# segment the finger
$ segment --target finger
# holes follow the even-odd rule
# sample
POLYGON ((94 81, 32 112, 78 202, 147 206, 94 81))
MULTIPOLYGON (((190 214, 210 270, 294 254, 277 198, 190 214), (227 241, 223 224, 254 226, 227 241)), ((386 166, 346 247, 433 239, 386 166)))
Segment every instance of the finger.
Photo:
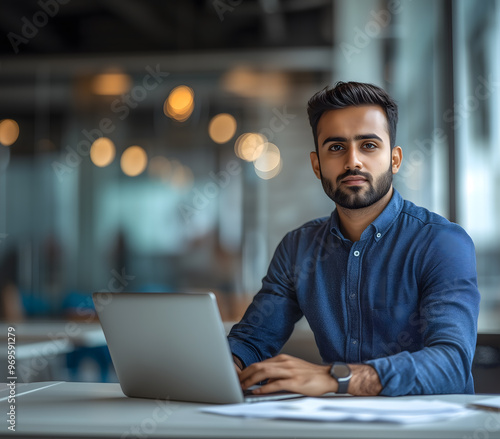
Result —
MULTIPOLYGON (((282 369, 282 361, 275 359, 278 357, 274 357, 260 362, 254 363, 242 370, 241 379, 245 379, 259 371, 263 370, 267 370, 269 371, 278 369, 282 369)), ((268 378, 270 377, 265 377, 268 378)))
POLYGON ((243 381, 249 378, 255 374, 262 370, 262 368, 261 363, 255 363, 242 370, 240 376, 239 374, 240 381, 243 381))
POLYGON ((265 378, 278 377, 282 377, 283 372, 286 374, 288 369, 279 364, 273 363, 269 363, 261 362, 259 363, 255 363, 244 369, 241 376, 243 380, 251 376, 259 373, 263 373, 267 375, 265 378))
POLYGON ((269 377, 268 372, 267 374, 265 370, 260 370, 244 378, 240 376, 240 383, 243 389, 245 389, 268 379, 269 377))
POLYGON ((258 394, 264 394, 276 392, 281 391, 286 391, 294 393, 298 393, 309 396, 322 396, 325 392, 324 387, 320 385, 305 385, 299 381, 292 378, 282 379, 273 381, 261 386, 253 391, 253 393, 258 394))
POLYGON ((300 365, 303 361, 285 354, 282 354, 262 361, 257 363, 254 363, 243 370, 239 377, 243 390, 253 385, 268 379, 278 379, 289 378, 294 374, 293 370, 298 364, 300 365))
POLYGON ((288 379, 278 379, 263 385, 258 388, 253 390, 252 393, 259 394, 264 394, 276 392, 284 390, 291 391, 295 391, 291 387, 292 385, 288 379))
POLYGON ((246 368, 241 374, 239 379, 243 389, 245 389, 253 385, 266 380, 278 380, 288 378, 290 377, 290 371, 279 368, 273 367, 274 368, 258 366, 254 370, 246 372, 246 368))

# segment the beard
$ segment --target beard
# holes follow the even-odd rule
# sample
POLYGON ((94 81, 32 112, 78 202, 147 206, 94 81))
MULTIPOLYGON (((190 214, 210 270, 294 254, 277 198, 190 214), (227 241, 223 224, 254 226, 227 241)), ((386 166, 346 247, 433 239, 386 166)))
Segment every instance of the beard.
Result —
POLYGON ((348 171, 337 178, 337 184, 334 188, 331 181, 323 177, 320 167, 321 180, 323 188, 326 194, 335 204, 347 209, 359 209, 368 207, 377 202, 389 192, 393 181, 392 166, 390 165, 388 170, 374 182, 371 175, 357 170, 352 171, 348 171), (361 176, 366 178, 367 189, 361 186, 342 186, 340 181, 349 176, 361 176))

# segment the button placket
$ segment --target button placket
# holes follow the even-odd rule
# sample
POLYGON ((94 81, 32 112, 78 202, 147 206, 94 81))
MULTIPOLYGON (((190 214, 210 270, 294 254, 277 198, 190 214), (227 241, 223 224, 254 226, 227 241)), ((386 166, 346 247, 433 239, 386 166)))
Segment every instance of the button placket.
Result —
POLYGON ((361 313, 359 301, 359 294, 358 289, 360 284, 359 279, 361 275, 361 257, 363 249, 362 247, 363 243, 361 242, 355 242, 351 249, 351 255, 348 267, 348 282, 347 286, 348 290, 346 295, 349 320, 348 331, 348 340, 346 348, 348 358, 352 361, 360 361, 360 342, 361 330, 360 326, 361 320, 361 313), (361 249, 359 251, 356 247, 361 249))

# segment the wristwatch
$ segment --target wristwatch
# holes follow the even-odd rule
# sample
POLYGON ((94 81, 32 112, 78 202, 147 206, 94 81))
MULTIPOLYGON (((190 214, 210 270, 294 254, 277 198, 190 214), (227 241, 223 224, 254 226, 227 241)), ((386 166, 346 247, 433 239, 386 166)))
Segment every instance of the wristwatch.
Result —
POLYGON ((351 370, 347 364, 342 362, 336 362, 332 364, 330 371, 330 375, 337 380, 338 384, 338 389, 337 393, 347 393, 350 380, 352 376, 351 370))

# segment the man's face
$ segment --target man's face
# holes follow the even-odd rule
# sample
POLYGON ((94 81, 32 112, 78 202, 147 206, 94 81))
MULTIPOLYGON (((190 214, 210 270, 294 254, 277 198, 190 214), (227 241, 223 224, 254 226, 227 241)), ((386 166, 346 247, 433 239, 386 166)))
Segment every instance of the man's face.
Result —
POLYGON ((393 174, 398 171, 401 158, 401 149, 397 147, 391 152, 387 121, 385 113, 381 107, 374 105, 367 105, 327 111, 320 118, 317 129, 318 145, 318 153, 311 153, 311 160, 314 172, 321 181, 326 194, 338 205, 348 209, 358 209, 370 206, 378 201, 388 193, 392 186, 393 174))

